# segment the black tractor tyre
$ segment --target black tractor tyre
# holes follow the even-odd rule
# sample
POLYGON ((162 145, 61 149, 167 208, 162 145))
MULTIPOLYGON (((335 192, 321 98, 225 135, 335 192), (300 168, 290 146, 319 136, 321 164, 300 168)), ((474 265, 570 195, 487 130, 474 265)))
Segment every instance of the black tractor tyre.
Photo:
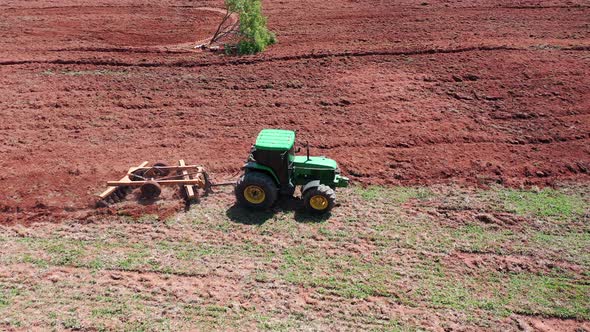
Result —
POLYGON ((304 192, 302 197, 306 210, 310 213, 317 214, 321 214, 326 213, 332 210, 335 205, 336 199, 336 195, 335 190, 325 185, 320 185, 309 189, 304 192))
POLYGON ((147 181, 146 183, 142 185, 140 189, 141 191, 142 197, 148 199, 152 199, 156 198, 160 195, 161 191, 161 188, 159 184, 155 181, 147 181))
POLYGON ((241 206, 253 209, 268 209, 274 204, 278 196, 278 188, 275 182, 269 175, 259 172, 247 172, 237 182, 235 192, 237 203, 241 206))

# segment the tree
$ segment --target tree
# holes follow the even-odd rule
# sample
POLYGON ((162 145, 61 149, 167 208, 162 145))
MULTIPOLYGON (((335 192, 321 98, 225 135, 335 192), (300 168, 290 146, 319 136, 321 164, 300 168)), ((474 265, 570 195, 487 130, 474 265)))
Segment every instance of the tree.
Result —
POLYGON ((226 43, 226 52, 241 54, 252 54, 264 51, 267 46, 276 43, 276 38, 274 34, 267 29, 266 22, 266 18, 262 13, 262 7, 261 0, 225 0, 226 13, 218 27, 209 44, 218 43, 229 37, 230 42, 226 43))

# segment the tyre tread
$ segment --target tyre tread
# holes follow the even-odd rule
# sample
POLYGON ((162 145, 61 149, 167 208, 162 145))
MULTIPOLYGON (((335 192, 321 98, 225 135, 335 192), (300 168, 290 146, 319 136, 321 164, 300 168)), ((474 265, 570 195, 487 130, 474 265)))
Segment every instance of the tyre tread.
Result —
POLYGON ((307 190, 303 193, 303 199, 306 210, 312 213, 320 213, 318 214, 326 213, 332 210, 335 205, 336 201, 336 195, 335 190, 325 185, 319 185, 319 186, 311 188, 307 190), (311 207, 310 202, 311 197, 317 195, 319 194, 327 198, 329 203, 327 209, 320 211, 316 210, 311 207))
POLYGON ((271 207, 276 201, 278 197, 278 189, 273 179, 269 176, 260 172, 248 172, 241 176, 236 185, 235 193, 238 204, 245 207, 259 209, 266 209, 271 207), (262 187, 265 192, 266 198, 264 202, 260 204, 252 204, 245 199, 243 192, 248 185, 258 185, 262 187))

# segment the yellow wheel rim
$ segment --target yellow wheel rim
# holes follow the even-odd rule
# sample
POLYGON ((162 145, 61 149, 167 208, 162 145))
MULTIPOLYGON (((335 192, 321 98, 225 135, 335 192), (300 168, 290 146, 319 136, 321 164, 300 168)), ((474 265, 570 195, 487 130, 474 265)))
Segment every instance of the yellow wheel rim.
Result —
POLYGON ((329 204, 328 199, 325 197, 321 195, 316 195, 312 197, 311 196, 310 203, 311 207, 316 210, 323 210, 327 208, 329 204))
POLYGON ((250 185, 244 189, 244 196, 247 201, 253 204, 258 204, 263 203, 266 197, 264 190, 260 187, 255 185, 250 185))

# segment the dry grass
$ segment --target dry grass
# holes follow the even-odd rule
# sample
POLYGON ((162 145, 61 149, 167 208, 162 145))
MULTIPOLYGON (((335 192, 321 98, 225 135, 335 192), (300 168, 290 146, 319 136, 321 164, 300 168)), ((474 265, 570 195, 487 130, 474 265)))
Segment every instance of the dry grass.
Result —
POLYGON ((328 219, 307 216, 296 208, 297 202, 284 202, 272 212, 253 213, 232 207, 233 199, 230 193, 223 193, 206 199, 187 213, 165 220, 147 215, 138 220, 122 217, 93 220, 87 223, 37 224, 30 228, 15 226, 0 229, 0 324, 4 329, 41 327, 51 329, 143 330, 244 329, 291 330, 312 329, 422 330, 440 327, 465 326, 475 329, 516 330, 518 325, 513 318, 527 315, 590 320, 589 297, 590 244, 587 190, 582 187, 569 187, 554 191, 518 192, 501 188, 479 191, 442 186, 427 188, 353 188, 339 192, 340 205, 328 219))

